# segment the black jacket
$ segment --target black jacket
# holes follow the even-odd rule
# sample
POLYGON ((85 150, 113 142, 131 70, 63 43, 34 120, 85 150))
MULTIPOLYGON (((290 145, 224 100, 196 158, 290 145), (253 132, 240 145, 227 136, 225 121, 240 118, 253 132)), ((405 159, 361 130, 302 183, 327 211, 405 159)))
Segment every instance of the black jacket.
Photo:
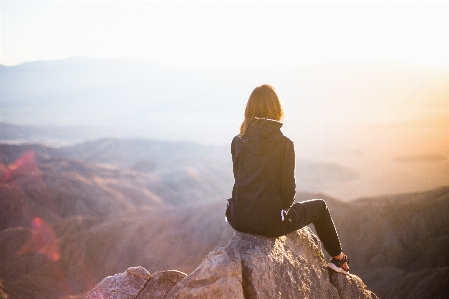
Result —
POLYGON ((268 236, 278 236, 282 226, 286 224, 281 217, 282 209, 287 210, 293 204, 295 193, 295 158, 293 142, 279 131, 283 124, 273 120, 254 118, 243 137, 235 136, 232 142, 231 149, 235 182, 226 213, 227 218, 232 227, 238 231, 268 236))

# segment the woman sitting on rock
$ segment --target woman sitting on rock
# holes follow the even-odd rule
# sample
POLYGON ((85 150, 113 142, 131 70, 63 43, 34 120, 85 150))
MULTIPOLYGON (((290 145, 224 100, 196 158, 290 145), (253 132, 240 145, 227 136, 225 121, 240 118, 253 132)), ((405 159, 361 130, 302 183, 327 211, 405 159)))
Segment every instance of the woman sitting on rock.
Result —
POLYGON ((226 216, 231 226, 237 231, 271 237, 277 237, 285 235, 312 223, 325 249, 332 258, 328 266, 335 271, 347 274, 349 270, 349 261, 346 255, 342 252, 340 242, 332 219, 326 203, 322 199, 317 199, 294 203, 295 189, 295 155, 293 142, 281 133, 283 110, 278 95, 273 87, 265 84, 255 88, 251 94, 247 103, 243 122, 240 127, 240 134, 232 139, 231 149, 235 182, 232 193, 232 197, 228 201, 226 216))

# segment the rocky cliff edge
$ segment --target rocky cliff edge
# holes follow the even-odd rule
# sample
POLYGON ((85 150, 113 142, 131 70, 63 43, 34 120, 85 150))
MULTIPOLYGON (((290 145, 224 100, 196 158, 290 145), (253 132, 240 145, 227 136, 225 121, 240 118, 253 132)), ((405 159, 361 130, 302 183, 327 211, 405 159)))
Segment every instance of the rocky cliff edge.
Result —
POLYGON ((379 299, 376 295, 367 288, 360 278, 354 275, 345 275, 333 272, 326 267, 326 263, 320 242, 307 226, 289 235, 277 238, 270 238, 236 232, 225 247, 219 247, 208 254, 194 271, 188 275, 178 271, 162 271, 151 274, 145 269, 141 267, 130 268, 124 272, 104 279, 86 295, 85 299, 136 299, 225 298, 246 298, 270 299, 274 298, 345 299, 379 299))

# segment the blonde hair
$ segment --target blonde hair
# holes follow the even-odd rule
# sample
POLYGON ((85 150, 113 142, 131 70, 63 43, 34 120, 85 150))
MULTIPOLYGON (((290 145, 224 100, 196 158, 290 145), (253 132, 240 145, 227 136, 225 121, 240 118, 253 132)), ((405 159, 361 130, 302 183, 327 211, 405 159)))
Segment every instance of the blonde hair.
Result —
POLYGON ((275 88, 267 84, 263 84, 263 85, 256 87, 252 92, 249 98, 246 106, 244 115, 244 119, 240 127, 240 138, 244 135, 251 121, 255 118, 263 118, 281 121, 284 116, 284 112, 279 98, 275 88))

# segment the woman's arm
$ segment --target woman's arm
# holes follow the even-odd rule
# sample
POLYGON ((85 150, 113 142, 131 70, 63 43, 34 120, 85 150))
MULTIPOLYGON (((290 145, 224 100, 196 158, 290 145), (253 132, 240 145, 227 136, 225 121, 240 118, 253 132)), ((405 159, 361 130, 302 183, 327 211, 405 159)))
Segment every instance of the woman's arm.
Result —
POLYGON ((295 171, 295 156, 294 145, 292 141, 288 139, 284 150, 281 162, 281 192, 283 207, 286 210, 292 205, 295 199, 294 197, 296 192, 295 171))

